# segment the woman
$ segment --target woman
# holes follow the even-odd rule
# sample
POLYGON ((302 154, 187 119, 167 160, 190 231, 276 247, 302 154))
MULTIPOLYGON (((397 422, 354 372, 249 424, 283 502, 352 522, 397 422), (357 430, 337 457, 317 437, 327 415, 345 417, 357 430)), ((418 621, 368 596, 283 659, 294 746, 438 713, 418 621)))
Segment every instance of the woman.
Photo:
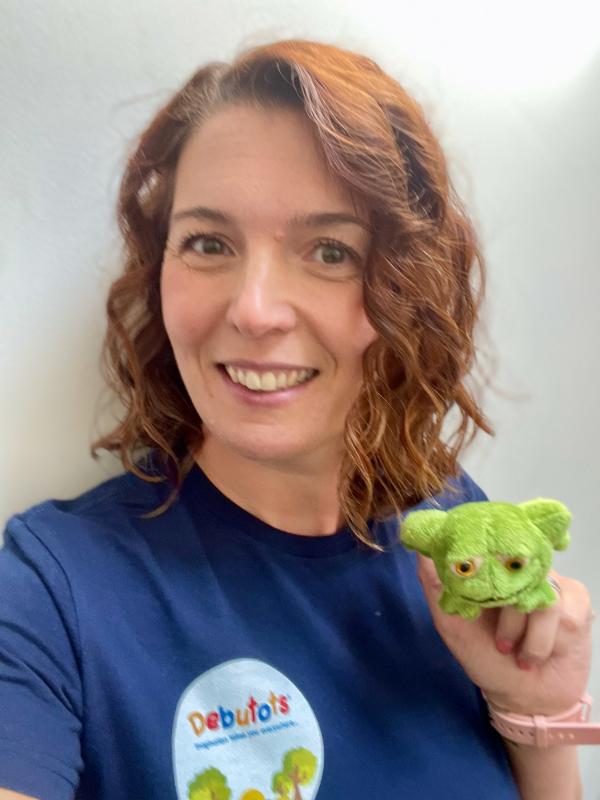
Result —
POLYGON ((510 609, 486 611, 477 623, 446 616, 437 607, 438 588, 427 560, 416 561, 398 542, 398 517, 411 509, 487 499, 456 461, 470 428, 493 432, 464 382, 474 361, 473 331, 481 298, 470 283, 477 265, 483 290, 483 267, 472 226, 452 191, 443 155, 417 104, 369 59, 329 45, 289 40, 247 50, 232 65, 212 63, 199 70, 153 119, 129 160, 120 191, 119 218, 126 245, 125 270, 109 291, 106 351, 109 376, 127 411, 117 428, 95 445, 120 453, 126 472, 70 501, 47 501, 9 519, 0 560, 0 724, 0 798, 176 798, 234 800, 389 797, 575 799, 580 791, 576 749, 521 747, 502 740, 489 724, 486 703, 519 713, 553 714, 571 706, 586 687, 590 655, 590 597, 581 583, 557 576, 557 605, 527 616, 510 609), (452 447, 440 437, 446 414, 456 406, 460 420, 452 447))

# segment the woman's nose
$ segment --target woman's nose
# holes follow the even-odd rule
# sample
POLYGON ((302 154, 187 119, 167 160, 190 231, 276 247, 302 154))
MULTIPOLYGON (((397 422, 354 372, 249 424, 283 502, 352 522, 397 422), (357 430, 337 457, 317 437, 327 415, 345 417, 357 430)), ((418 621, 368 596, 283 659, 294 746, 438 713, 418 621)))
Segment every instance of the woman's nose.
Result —
POLYGON ((282 257, 271 252, 247 257, 240 265, 233 285, 227 312, 227 321, 238 329, 243 335, 256 337, 274 330, 285 331, 290 330, 295 324, 296 316, 292 300, 292 289, 290 277, 286 272, 286 265, 282 257))

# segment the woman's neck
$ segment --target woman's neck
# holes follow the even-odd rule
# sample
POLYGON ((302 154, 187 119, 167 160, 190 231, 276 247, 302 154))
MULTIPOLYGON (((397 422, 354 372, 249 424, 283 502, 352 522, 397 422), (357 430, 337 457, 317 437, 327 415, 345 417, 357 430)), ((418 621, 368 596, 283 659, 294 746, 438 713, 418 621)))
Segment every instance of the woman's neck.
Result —
POLYGON ((330 458, 328 464, 321 458, 307 456, 303 462, 267 462, 247 458, 232 450, 225 447, 208 435, 195 455, 195 461, 214 485, 234 503, 271 526, 291 533, 309 536, 321 536, 333 534, 343 525, 340 516, 337 484, 340 458, 330 458))

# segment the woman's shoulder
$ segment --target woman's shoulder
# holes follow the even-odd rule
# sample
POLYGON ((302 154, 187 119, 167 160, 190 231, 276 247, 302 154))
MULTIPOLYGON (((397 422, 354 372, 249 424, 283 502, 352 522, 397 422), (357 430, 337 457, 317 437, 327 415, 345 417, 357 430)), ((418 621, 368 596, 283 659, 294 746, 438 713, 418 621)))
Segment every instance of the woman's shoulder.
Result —
POLYGON ((102 545, 109 536, 113 539, 122 536, 132 537, 138 529, 135 523, 136 518, 156 508, 162 501, 160 493, 155 484, 144 481, 131 473, 126 472, 107 479, 76 495, 66 498, 48 498, 10 516, 5 524, 4 535, 4 546, 18 547, 23 550, 44 549, 62 561, 102 545))
POLYGON ((143 501, 144 488, 148 485, 129 472, 124 472, 104 480, 79 493, 62 498, 50 497, 32 505, 12 516, 26 520, 33 520, 49 518, 71 518, 103 519, 107 513, 116 514, 125 512, 131 501, 143 501))
POLYGON ((405 513, 423 509, 437 509, 446 511, 460 504, 470 502, 481 502, 488 501, 488 496, 481 487, 471 476, 462 465, 458 465, 458 474, 447 479, 444 489, 435 495, 426 498, 416 505, 409 508, 405 513))
POLYGON ((488 496, 481 487, 460 464, 458 476, 451 481, 451 486, 455 486, 457 490, 457 495, 455 496, 452 491, 445 491, 437 498, 441 503, 448 502, 450 507, 460 503, 471 502, 480 502, 488 500, 488 496))

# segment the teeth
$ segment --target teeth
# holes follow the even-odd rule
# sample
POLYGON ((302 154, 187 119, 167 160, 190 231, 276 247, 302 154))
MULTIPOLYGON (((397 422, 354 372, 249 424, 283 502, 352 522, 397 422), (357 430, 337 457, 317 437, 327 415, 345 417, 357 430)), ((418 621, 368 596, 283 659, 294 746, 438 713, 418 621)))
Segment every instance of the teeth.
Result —
POLYGON ((276 374, 272 371, 261 373, 251 370, 244 370, 232 367, 226 365, 225 368, 229 376, 235 383, 239 383, 254 391, 274 391, 284 388, 290 388, 304 382, 315 374, 317 370, 293 370, 289 372, 279 372, 276 374))

